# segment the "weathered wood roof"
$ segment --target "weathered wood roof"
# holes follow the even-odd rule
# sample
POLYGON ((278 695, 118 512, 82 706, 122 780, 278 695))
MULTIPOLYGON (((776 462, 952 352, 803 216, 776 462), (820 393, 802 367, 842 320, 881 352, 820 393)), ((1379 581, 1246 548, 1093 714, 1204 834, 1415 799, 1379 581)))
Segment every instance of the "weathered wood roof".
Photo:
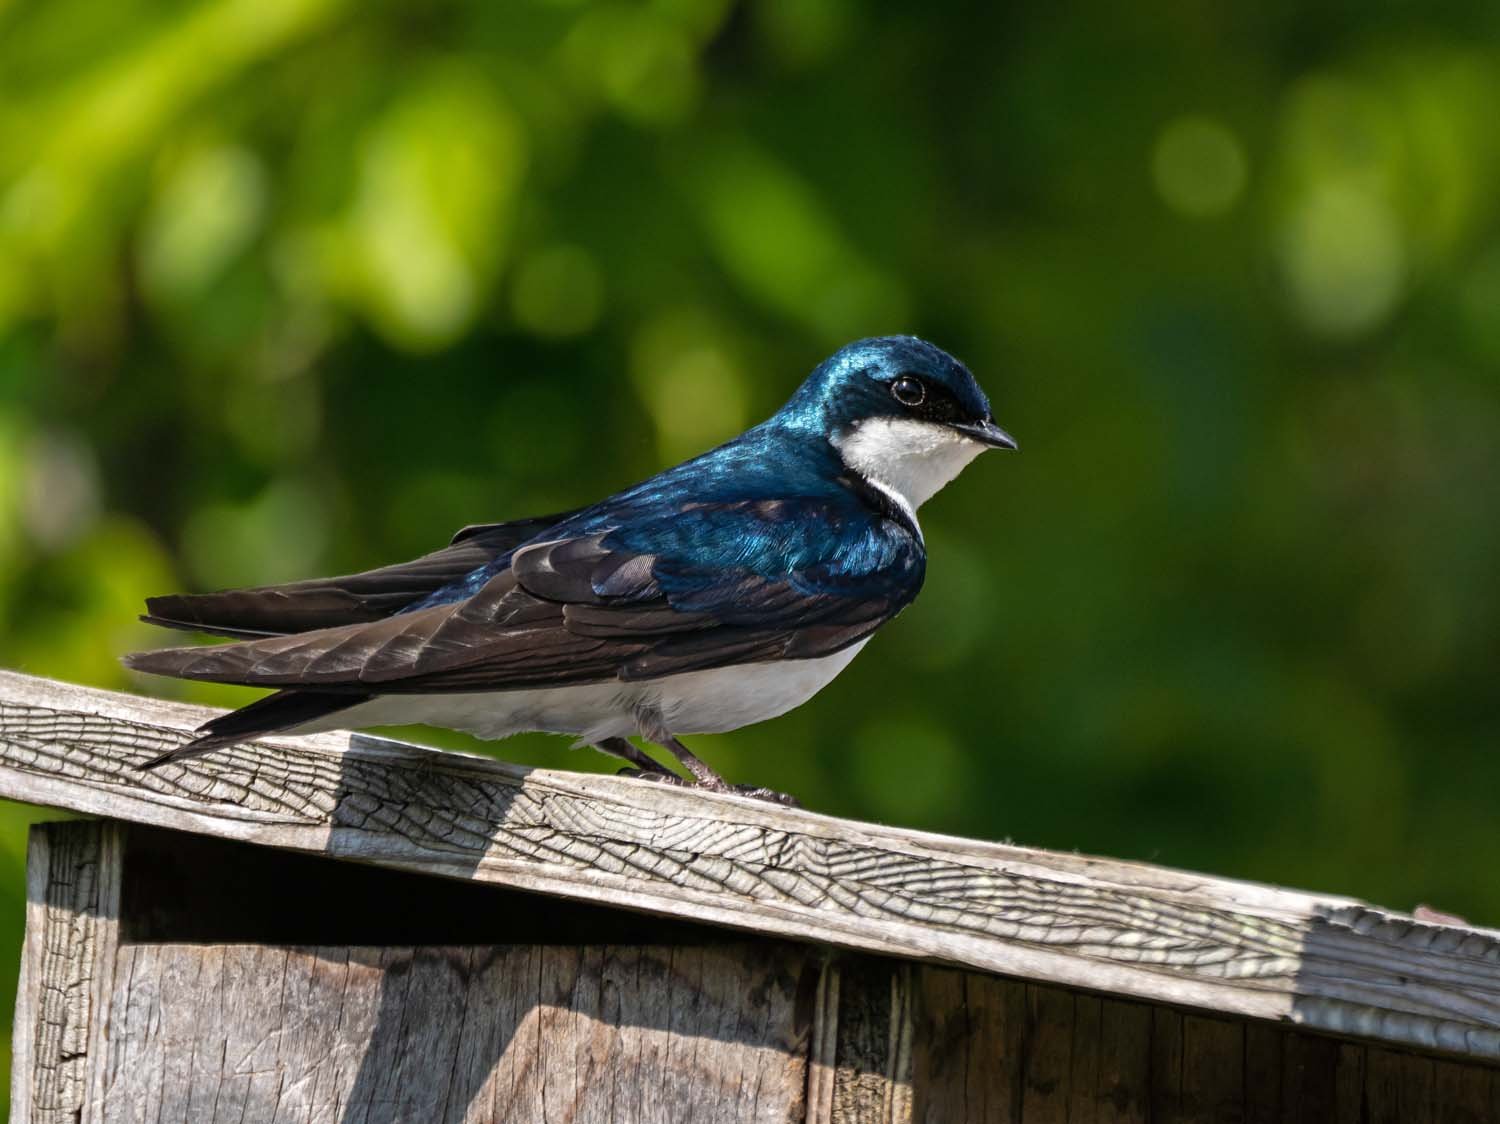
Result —
POLYGON ((143 773, 133 766, 182 741, 211 711, 0 671, 0 797, 451 878, 465 879, 918 960, 942 962, 1060 985, 1260 1019, 1286 1020, 1327 1032, 1500 1061, 1500 933, 1423 921, 1356 901, 1139 864, 926 834, 627 779, 526 769, 368 736, 340 734, 272 738, 143 773))

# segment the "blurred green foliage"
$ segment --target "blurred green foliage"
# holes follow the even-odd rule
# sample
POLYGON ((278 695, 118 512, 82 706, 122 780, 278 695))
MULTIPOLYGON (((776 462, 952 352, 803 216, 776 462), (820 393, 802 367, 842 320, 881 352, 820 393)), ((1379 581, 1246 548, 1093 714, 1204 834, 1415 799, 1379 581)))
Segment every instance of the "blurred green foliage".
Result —
MULTIPOLYGON (((916 330, 968 360, 1025 452, 985 459, 923 512, 932 552, 927 591, 836 684, 794 715, 698 747, 729 775, 800 793, 811 807, 961 833, 1126 856, 1500 919, 1500 754, 1500 129, 1500 9, 1489 0, 1431 3, 912 5, 835 0, 351 3, 340 0, 0 1, 0 664, 77 681, 235 704, 248 693, 130 679, 115 657, 156 639, 134 619, 144 594, 342 572, 430 550, 461 525, 589 501, 734 433, 773 410, 821 356, 857 335, 916 330)), ((14 980, 26 808, 0 814, 0 972, 14 980)), ((493 748, 510 759, 582 770, 609 765, 556 739, 520 738, 493 748)))

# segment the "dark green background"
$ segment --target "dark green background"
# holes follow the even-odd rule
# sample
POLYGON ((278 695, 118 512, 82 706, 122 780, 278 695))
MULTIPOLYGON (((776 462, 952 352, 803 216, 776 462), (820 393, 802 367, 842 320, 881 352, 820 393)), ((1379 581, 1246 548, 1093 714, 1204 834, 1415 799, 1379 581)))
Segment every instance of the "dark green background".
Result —
MULTIPOLYGON (((116 656, 159 638, 133 620, 143 595, 347 571, 424 552, 466 522, 518 517, 598 498, 768 415, 822 356, 861 334, 917 331, 968 360, 1024 452, 984 458, 922 512, 931 554, 927 590, 827 692, 785 719, 694 745, 728 775, 796 792, 814 809, 982 837, 1107 853, 1500 920, 1496 673, 1500 657, 1500 14, 1494 2, 991 5, 667 0, 657 3, 17 0, 0 5, 0 664, 83 682, 230 704, 252 695, 127 677, 116 656)), ((11 988, 21 927, 23 829, 32 809, 0 813, 0 971, 11 988)), ((609 764, 560 740, 528 736, 494 748, 508 759, 581 770, 609 764)))

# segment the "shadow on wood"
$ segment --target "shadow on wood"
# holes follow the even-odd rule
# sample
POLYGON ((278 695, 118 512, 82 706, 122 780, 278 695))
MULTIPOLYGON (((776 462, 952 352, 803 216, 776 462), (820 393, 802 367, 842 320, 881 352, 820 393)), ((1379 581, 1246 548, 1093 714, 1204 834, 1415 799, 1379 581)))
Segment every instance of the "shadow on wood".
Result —
POLYGON ((187 1119, 302 1120, 347 1124, 393 1124, 397 1121, 606 1120, 782 1120, 796 1118, 804 1095, 806 1044, 820 954, 785 942, 743 945, 727 930, 504 890, 145 828, 132 828, 122 883, 121 942, 111 1020, 128 1052, 111 1055, 104 1121, 123 1121, 160 1111, 187 1119), (195 1012, 219 1013, 206 1023, 195 1012))
POLYGON ((112 1124, 141 1119, 297 1121, 355 1124, 537 1121, 708 1122, 801 1120, 806 1082, 806 1049, 817 960, 796 947, 682 947, 285 948, 261 946, 126 945, 120 948, 102 1121, 112 1124))

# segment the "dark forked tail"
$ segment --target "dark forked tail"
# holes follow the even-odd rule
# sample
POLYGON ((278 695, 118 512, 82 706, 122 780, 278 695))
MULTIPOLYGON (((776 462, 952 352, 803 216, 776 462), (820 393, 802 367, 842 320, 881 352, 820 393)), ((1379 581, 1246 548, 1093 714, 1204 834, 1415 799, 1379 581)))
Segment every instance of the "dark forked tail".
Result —
POLYGON ((169 750, 139 766, 142 770, 149 770, 171 761, 178 761, 197 756, 217 748, 250 740, 256 737, 293 728, 366 701, 371 697, 367 694, 322 692, 298 690, 282 690, 212 720, 197 728, 198 737, 183 745, 169 750))

